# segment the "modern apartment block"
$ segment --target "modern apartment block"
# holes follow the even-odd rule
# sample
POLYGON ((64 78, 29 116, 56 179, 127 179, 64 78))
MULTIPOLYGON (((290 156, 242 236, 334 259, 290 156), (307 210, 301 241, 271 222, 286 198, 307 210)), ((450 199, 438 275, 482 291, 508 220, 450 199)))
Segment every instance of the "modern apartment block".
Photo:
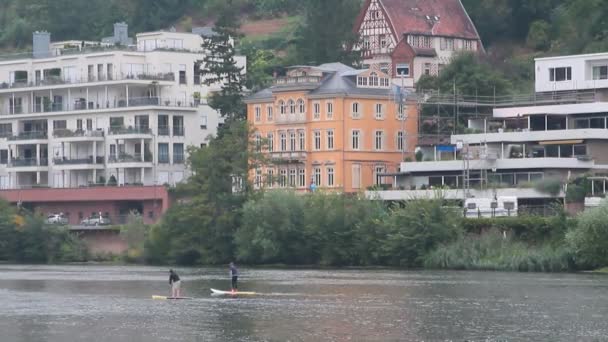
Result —
POLYGON ((422 75, 438 75, 442 68, 447 65, 458 51, 483 51, 483 46, 479 35, 460 0, 366 0, 362 9, 355 22, 354 31, 360 38, 360 42, 353 48, 361 53, 364 65, 377 67, 390 76, 395 84, 413 87, 422 75))
MULTIPOLYGON (((0 189, 36 192, 43 203, 47 199, 45 189, 79 189, 97 186, 116 186, 130 192, 129 187, 153 187, 172 186, 188 178, 189 171, 185 164, 188 146, 203 146, 209 136, 215 134, 220 120, 218 114, 206 104, 208 93, 219 89, 219 85, 210 87, 203 85, 198 63, 204 56, 201 46, 203 39, 199 34, 160 31, 136 34, 135 41, 129 37, 126 24, 119 23, 114 26, 115 35, 99 42, 81 41, 51 42, 49 32, 35 32, 33 38, 33 53, 0 56, 0 189)), ((72 202, 63 212, 77 211, 79 199, 72 202)), ((237 57, 237 64, 245 67, 245 57, 237 57)), ((113 211, 127 211, 115 204, 113 211)))
POLYGON ((252 176, 255 186, 273 188, 293 188, 304 192, 314 187, 346 192, 357 192, 379 183, 381 174, 396 171, 400 161, 411 156, 411 152, 416 144, 417 116, 417 106, 399 99, 404 94, 391 85, 389 76, 378 70, 357 70, 338 63, 316 66, 295 66, 288 69, 285 75, 275 77, 273 86, 257 93, 247 99, 248 119, 257 131, 257 138, 269 141, 267 150, 273 165, 255 170, 252 176))
POLYGON ((374 194, 386 199, 403 199, 432 195, 430 189, 444 188, 448 197, 459 199, 474 197, 517 196, 521 205, 541 204, 554 196, 536 190, 530 185, 542 179, 553 178, 566 182, 582 175, 590 176, 594 195, 605 194, 608 177, 608 83, 608 53, 589 55, 565 56, 536 59, 536 94, 523 105, 493 108, 493 117, 468 119, 468 134, 451 135, 451 144, 419 148, 423 156, 420 162, 403 163, 400 174, 389 176, 395 179, 395 191, 374 194))

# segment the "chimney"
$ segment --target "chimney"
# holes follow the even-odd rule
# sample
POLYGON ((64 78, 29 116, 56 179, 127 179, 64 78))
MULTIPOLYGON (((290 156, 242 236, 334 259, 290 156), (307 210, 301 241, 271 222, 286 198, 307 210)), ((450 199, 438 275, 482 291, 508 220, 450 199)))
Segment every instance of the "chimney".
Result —
POLYGON ((128 26, 129 25, 124 22, 119 22, 121 23, 115 23, 114 26, 114 42, 119 44, 122 45, 127 45, 129 44, 128 33, 128 26))
POLYGON ((50 33, 45 31, 34 31, 33 34, 33 58, 41 58, 50 57, 50 33))

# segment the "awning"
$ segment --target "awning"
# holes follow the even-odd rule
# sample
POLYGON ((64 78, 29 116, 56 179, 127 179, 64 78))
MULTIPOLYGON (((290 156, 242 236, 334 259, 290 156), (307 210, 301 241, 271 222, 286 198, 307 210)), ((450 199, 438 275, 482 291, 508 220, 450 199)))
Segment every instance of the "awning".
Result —
POLYGON ((560 141, 545 141, 538 143, 541 145, 565 145, 576 144, 580 144, 584 142, 583 140, 562 140, 560 141))

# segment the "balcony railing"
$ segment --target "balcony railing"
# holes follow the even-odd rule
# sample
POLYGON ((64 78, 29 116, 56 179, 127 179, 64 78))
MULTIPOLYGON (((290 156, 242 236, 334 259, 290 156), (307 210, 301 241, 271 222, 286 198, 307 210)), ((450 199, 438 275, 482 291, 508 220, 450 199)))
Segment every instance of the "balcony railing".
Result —
POLYGON ((303 151, 285 151, 281 152, 271 152, 270 154, 272 158, 273 159, 279 161, 303 161, 307 159, 307 152, 303 151))
POLYGON ((322 77, 318 76, 302 76, 298 77, 279 77, 275 79, 274 84, 278 86, 296 86, 300 84, 307 85, 313 85, 320 84, 322 77))
POLYGON ((464 106, 468 105, 472 106, 477 105, 497 107, 522 106, 524 105, 535 106, 539 105, 560 104, 591 103, 597 99, 595 90, 589 90, 585 91, 561 91, 546 93, 537 93, 488 96, 463 95, 459 94, 455 95, 450 93, 439 93, 436 91, 420 91, 411 97, 416 98, 419 102, 427 104, 455 105, 464 106))
POLYGON ((151 154, 145 154, 142 161, 142 155, 140 154, 134 154, 132 155, 124 153, 123 154, 117 155, 111 155, 109 158, 108 162, 111 163, 133 163, 148 162, 152 162, 152 158, 153 159, 151 154))
POLYGON ((158 129, 158 135, 161 136, 169 136, 170 134, 170 130, 169 126, 159 126, 158 129))
POLYGON ((102 130, 89 131, 87 130, 75 130, 63 129, 53 130, 53 135, 55 138, 59 138, 82 137, 104 137, 104 131, 102 130))
POLYGON ((89 75, 84 75, 79 78, 66 78, 59 76, 51 76, 41 80, 31 81, 26 80, 10 83, 0 83, 0 90, 5 89, 34 88, 61 85, 76 85, 90 83, 110 81, 126 81, 130 80, 153 81, 167 81, 171 82, 175 81, 175 73, 151 73, 129 74, 117 73, 112 75, 97 75, 93 74, 89 75))
POLYGON ((34 132, 26 132, 20 133, 16 136, 12 136, 8 139, 12 141, 25 140, 43 140, 48 139, 48 135, 46 131, 36 131, 34 132))
POLYGON ((184 136, 184 127, 182 126, 174 126, 173 129, 173 136, 184 136))
POLYGON ((48 159, 44 158, 40 158, 39 160, 35 158, 14 158, 10 161, 9 166, 12 167, 29 167, 44 166, 48 166, 48 159))
POLYGON ((191 97, 191 100, 170 98, 150 97, 142 97, 140 98, 129 98, 128 100, 125 98, 105 102, 101 101, 97 102, 91 101, 87 103, 83 100, 75 100, 72 104, 64 103, 49 103, 44 105, 36 104, 31 108, 17 108, 20 110, 13 110, 9 108, 9 110, 0 112, 0 115, 25 114, 52 112, 64 112, 90 110, 111 109, 131 107, 152 106, 170 107, 191 108, 196 108, 197 105, 191 97))
POLYGON ((104 157, 97 156, 94 160, 93 156, 91 156, 87 158, 78 158, 70 159, 63 157, 65 158, 57 158, 53 159, 53 163, 56 165, 71 165, 92 164, 104 164, 104 157))
POLYGON ((173 159, 173 163, 176 164, 183 164, 185 161, 184 155, 182 154, 174 154, 173 159))
POLYGON ((153 131, 149 128, 143 127, 134 127, 131 126, 127 127, 110 127, 109 131, 109 135, 125 135, 138 134, 151 135, 153 131))

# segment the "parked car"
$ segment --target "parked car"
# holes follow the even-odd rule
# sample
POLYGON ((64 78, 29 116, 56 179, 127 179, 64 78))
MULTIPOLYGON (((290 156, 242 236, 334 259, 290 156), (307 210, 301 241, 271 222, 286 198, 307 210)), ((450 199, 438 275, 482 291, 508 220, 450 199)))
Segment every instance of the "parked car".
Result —
POLYGON ((47 216, 46 222, 47 224, 66 225, 68 224, 68 220, 67 217, 64 216, 63 213, 58 213, 60 214, 51 214, 47 216))
POLYGON ((111 221, 108 217, 104 217, 99 215, 93 215, 92 217, 86 218, 81 221, 81 224, 85 226, 93 226, 110 225, 111 221))

